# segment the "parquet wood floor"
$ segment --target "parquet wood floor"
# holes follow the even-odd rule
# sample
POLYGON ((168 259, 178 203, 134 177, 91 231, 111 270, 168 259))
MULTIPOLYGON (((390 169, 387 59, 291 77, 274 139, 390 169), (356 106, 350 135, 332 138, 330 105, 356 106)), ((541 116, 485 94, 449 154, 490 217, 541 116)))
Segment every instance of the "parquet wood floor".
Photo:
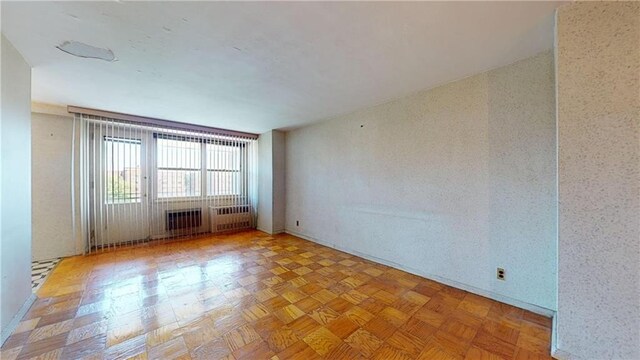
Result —
POLYGON ((0 356, 3 360, 36 358, 41 359, 362 359, 550 359, 550 319, 507 305, 288 235, 269 236, 256 230, 225 236, 214 236, 178 242, 153 244, 64 259, 39 290, 37 300, 2 349, 0 356))

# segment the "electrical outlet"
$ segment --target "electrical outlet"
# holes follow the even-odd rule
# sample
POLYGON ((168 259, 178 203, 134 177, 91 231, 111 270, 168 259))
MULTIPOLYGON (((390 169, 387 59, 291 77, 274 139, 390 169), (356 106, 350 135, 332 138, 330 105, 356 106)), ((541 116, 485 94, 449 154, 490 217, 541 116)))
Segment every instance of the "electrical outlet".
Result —
POLYGON ((506 279, 506 274, 504 269, 502 268, 497 268, 497 279, 500 280, 505 281, 506 279))
POLYGON ((299 226, 299 222, 300 221, 296 220, 296 226, 299 226))

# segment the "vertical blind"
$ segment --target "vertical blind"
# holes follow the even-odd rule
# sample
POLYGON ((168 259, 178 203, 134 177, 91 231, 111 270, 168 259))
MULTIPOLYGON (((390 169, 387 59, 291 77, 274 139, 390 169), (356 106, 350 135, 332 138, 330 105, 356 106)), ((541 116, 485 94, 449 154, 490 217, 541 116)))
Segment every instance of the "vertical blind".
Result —
POLYGON ((76 113, 74 117, 74 128, 76 132, 79 169, 76 186, 79 190, 80 213, 78 230, 83 240, 86 253, 154 240, 173 239, 207 233, 256 227, 257 171, 257 145, 254 136, 171 126, 161 126, 147 123, 76 113))

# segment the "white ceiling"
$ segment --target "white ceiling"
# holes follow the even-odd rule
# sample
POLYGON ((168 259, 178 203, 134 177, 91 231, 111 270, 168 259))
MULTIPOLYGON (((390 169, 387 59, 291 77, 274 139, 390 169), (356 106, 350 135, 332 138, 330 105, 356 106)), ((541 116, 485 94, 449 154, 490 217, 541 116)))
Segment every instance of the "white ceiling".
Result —
POLYGON ((249 2, 8 2, 2 1, 2 31, 33 67, 33 101, 74 105, 259 133, 276 128, 289 128, 346 113, 516 61, 553 47, 553 11, 560 2, 413 2, 399 3, 325 2, 291 2, 283 3, 249 2), (73 57, 55 47, 70 39, 113 50, 118 62, 73 57))

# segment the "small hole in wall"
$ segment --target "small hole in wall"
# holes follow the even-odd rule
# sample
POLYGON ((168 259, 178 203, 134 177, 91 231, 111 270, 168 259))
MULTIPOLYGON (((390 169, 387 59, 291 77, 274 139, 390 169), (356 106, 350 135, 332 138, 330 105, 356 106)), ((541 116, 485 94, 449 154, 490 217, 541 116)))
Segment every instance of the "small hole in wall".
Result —
POLYGON ((365 125, 361 124, 360 127, 363 128, 364 126, 365 125))

